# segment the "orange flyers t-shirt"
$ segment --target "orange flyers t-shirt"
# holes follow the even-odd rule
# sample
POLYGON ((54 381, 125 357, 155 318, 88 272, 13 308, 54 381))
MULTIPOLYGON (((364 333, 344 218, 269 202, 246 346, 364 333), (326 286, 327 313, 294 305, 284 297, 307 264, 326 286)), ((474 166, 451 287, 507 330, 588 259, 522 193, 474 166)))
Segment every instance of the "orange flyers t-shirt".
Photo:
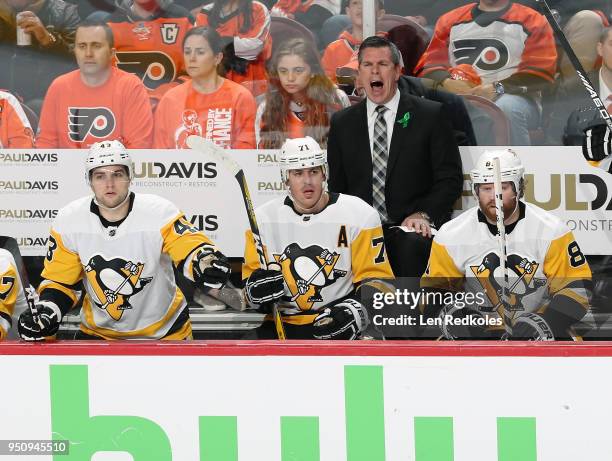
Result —
POLYGON ((88 87, 82 82, 79 70, 65 74, 55 79, 49 88, 44 100, 39 127, 40 134, 37 139, 37 148, 87 148, 93 143, 105 140, 120 140, 128 148, 151 148, 152 136, 153 118, 147 92, 141 81, 134 75, 113 67, 109 79, 99 87, 88 87))
POLYGON ((255 99, 249 91, 237 83, 224 79, 223 83, 214 93, 204 94, 197 92, 190 81, 169 90, 164 96, 157 107, 155 115, 155 130, 154 147, 167 149, 186 148, 186 138, 190 135, 199 135, 214 142, 223 148, 242 149, 255 149, 254 121, 256 108, 255 99))

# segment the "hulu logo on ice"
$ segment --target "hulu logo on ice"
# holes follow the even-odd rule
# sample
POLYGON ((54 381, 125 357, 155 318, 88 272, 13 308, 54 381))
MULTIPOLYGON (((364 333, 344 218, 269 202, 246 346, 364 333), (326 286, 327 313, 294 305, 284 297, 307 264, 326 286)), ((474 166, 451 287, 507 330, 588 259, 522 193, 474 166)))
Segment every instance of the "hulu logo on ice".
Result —
MULTIPOLYGON (((171 441, 160 425, 148 419, 136 416, 89 415, 88 366, 56 365, 50 367, 52 425, 53 438, 71 440, 69 456, 54 456, 54 461, 88 461, 96 453, 102 451, 117 451, 129 453, 134 461, 172 461, 171 441)), ((346 366, 344 375, 346 424, 346 443, 347 461, 384 461, 386 457, 383 384, 383 368, 379 366, 346 366)), ((453 427, 453 417, 438 417, 416 416, 414 420, 415 461, 454 461, 453 427)), ((200 416, 199 421, 199 437, 200 461, 238 461, 237 416, 200 416)), ((316 461, 320 460, 319 437, 319 418, 311 416, 281 416, 281 461, 316 461)), ((498 461, 537 461, 535 418, 510 418, 498 417, 497 421, 498 461)))

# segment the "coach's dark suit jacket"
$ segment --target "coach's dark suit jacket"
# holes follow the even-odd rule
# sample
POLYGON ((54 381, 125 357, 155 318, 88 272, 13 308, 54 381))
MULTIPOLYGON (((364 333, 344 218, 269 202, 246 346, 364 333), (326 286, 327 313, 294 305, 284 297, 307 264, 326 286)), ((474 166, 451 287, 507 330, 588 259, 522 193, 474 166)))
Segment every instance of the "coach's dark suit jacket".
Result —
MULTIPOLYGON (((398 224, 407 216, 417 211, 426 212, 439 226, 449 219, 453 204, 461 195, 463 180, 460 156, 449 120, 442 110, 440 103, 401 93, 396 120, 402 119, 407 111, 411 114, 406 128, 396 121, 394 126, 386 175, 385 195, 387 211, 392 222, 398 224)), ((329 186, 331 191, 355 195, 372 205, 372 163, 368 131, 366 103, 365 99, 356 105, 335 113, 332 117, 327 149, 330 173, 329 186)))

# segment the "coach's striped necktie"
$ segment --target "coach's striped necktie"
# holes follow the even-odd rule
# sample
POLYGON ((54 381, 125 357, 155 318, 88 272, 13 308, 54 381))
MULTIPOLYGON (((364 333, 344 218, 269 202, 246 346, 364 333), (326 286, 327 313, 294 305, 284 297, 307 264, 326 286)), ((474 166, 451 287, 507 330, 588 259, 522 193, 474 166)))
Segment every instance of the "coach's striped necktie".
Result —
POLYGON ((388 157, 387 138, 387 124, 384 115, 388 108, 382 105, 378 105, 375 109, 377 113, 376 119, 374 125, 373 138, 373 153, 372 157, 373 173, 373 206, 379 213, 383 223, 388 222, 388 217, 385 202, 385 180, 388 157))

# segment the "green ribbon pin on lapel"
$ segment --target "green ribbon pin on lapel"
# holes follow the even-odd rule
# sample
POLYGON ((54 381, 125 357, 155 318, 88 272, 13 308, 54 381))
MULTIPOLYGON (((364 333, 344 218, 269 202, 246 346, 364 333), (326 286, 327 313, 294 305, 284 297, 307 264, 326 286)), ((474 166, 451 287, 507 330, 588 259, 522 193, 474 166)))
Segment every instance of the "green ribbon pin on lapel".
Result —
POLYGON ((397 120, 397 123, 402 125, 402 128, 406 128, 410 119, 410 113, 408 112, 406 112, 401 119, 397 120))

